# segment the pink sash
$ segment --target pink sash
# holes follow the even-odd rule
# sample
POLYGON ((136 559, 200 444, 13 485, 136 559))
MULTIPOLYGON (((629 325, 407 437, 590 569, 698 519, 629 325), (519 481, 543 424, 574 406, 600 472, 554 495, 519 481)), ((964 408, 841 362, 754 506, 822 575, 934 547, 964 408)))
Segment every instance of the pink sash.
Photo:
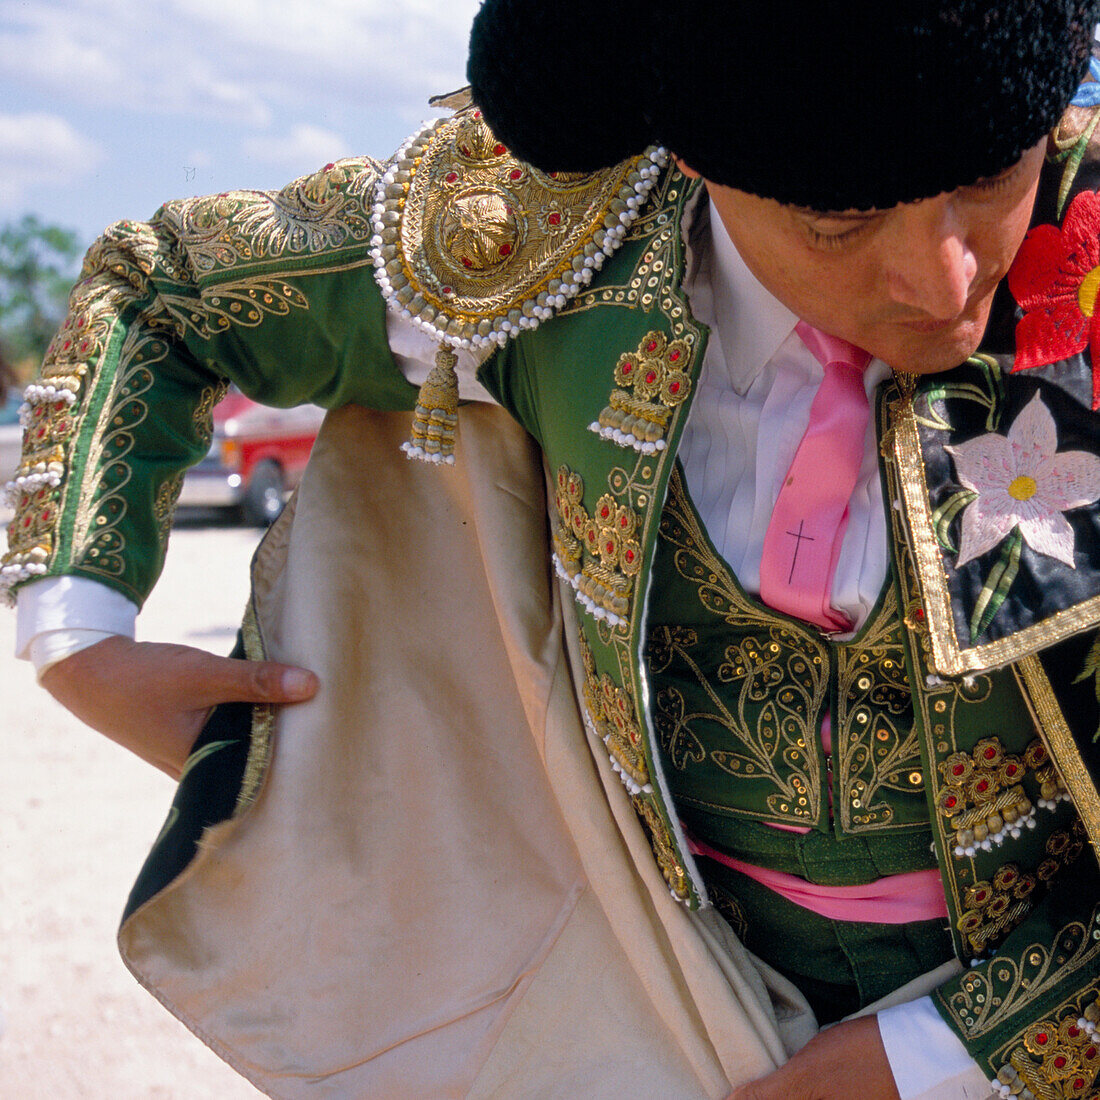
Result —
POLYGON ((948 915, 941 877, 935 868, 887 876, 871 883, 845 886, 829 886, 814 884, 792 874, 757 867, 728 856, 697 840, 688 834, 689 849, 693 854, 705 856, 752 879, 795 904, 833 920, 888 924, 900 924, 933 919, 946 919, 948 915))

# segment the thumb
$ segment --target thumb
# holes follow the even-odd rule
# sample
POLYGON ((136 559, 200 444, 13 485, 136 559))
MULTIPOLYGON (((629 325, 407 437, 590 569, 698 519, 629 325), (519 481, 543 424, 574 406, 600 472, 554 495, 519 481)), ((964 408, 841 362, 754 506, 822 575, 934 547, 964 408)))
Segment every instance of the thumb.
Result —
POLYGON ((207 696, 205 704, 231 701, 257 703, 293 703, 308 700, 315 695, 319 687, 319 680, 313 672, 299 667, 273 662, 244 660, 205 655, 209 658, 201 672, 203 694, 207 696))

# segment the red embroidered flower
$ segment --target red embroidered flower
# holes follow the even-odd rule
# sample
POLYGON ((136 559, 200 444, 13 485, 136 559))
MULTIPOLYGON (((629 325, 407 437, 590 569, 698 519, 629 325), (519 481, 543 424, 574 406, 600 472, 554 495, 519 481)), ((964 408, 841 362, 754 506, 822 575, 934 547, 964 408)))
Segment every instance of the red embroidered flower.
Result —
POLYGON ((1018 371, 1055 363, 1091 346, 1093 366, 1092 409, 1100 409, 1100 318, 1096 311, 1100 282, 1100 194, 1084 191, 1071 202, 1061 228, 1043 224, 1029 231, 1008 275, 1009 288, 1025 314, 1016 327, 1017 350, 1013 370, 1018 371))

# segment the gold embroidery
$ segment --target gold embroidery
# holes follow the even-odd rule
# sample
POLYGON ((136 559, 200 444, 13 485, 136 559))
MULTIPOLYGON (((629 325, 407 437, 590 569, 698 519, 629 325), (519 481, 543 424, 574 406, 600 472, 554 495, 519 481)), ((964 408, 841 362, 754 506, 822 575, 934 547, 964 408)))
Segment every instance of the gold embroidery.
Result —
POLYGON ((1020 923, 1032 907, 1027 897, 1035 890, 1036 880, 1033 875, 1021 873, 1015 863, 1001 865, 991 882, 983 880, 970 887, 964 896, 964 904, 968 907, 957 920, 956 925, 966 936, 975 955, 982 955, 989 941, 1002 939, 1005 934, 1020 923))
POLYGON ((1033 742, 1023 757, 1006 754, 999 738, 991 737, 980 740, 970 753, 955 752, 938 765, 945 783, 936 797, 937 809, 948 819, 955 832, 954 854, 958 857, 972 857, 978 848, 988 851, 995 845, 1001 845, 1008 836, 1018 837, 1021 828, 1032 824, 1036 812, 1020 783, 1029 770, 1033 772, 1046 763, 1046 754, 1040 741, 1033 742))
POLYGON ((774 789, 763 797, 767 809, 752 816, 806 825, 817 821, 821 812, 822 768, 816 749, 816 723, 828 690, 828 652, 809 630, 784 622, 744 597, 724 564, 713 552, 688 501, 678 470, 672 471, 660 534, 676 548, 673 559, 678 573, 696 586, 701 603, 736 627, 756 629, 726 649, 717 676, 722 682, 738 686, 730 709, 690 652, 698 640, 693 632, 656 628, 650 635, 647 656, 652 672, 662 672, 674 657, 685 666, 710 703, 706 713, 685 712, 684 699, 675 690, 658 692, 654 720, 657 732, 677 768, 701 759, 702 744, 690 724, 700 718, 717 724, 737 741, 737 751, 712 750, 712 761, 733 776, 767 781, 774 789), (758 713, 755 721, 750 721, 750 711, 758 713))
POLYGON ((495 139, 478 110, 470 105, 451 118, 431 123, 394 156, 375 190, 372 226, 377 237, 373 256, 383 296, 439 338, 462 344, 499 342, 545 319, 590 281, 607 256, 617 249, 660 174, 667 157, 660 149, 595 174, 543 173, 517 160, 495 139))
POLYGON ((585 673, 584 696, 588 715, 595 731, 607 747, 615 770, 620 774, 631 793, 635 794, 640 790, 649 791, 649 775, 644 754, 641 731, 636 718, 632 699, 607 673, 597 676, 595 661, 582 631, 580 635, 582 659, 585 673))
POLYGON ((1016 1040, 1007 1062, 998 1070, 997 1080, 1009 1090, 1009 1095, 1022 1095, 1025 1087, 1036 1100, 1067 1100, 1098 1096, 1094 1088, 1100 1073, 1100 1046, 1093 1021, 1100 1016, 1100 1004, 1094 987, 1090 991, 1067 1002, 1052 1016, 1028 1027, 1020 1040, 1016 1040))
POLYGON ((635 579, 641 568, 641 547, 636 537, 640 519, 633 510, 618 503, 611 494, 605 494, 597 501, 593 514, 589 515, 583 504, 583 479, 564 465, 559 468, 556 479, 555 503, 560 521, 554 527, 555 564, 559 573, 573 588, 578 602, 598 619, 605 619, 613 626, 626 626, 635 579))
POLYGON ((680 900, 685 900, 690 896, 687 874, 678 857, 675 844, 671 835, 651 801, 641 794, 632 797, 631 801, 641 821, 657 860, 658 865, 674 896, 680 900))
POLYGON ((966 1038, 975 1040, 994 1031, 1012 1016, 1045 997, 1059 983, 1072 980, 1077 973, 1092 975, 1100 958, 1100 934, 1100 908, 1096 908, 1086 922, 1075 921, 1063 927, 1049 943, 1033 943, 1012 955, 996 956, 971 970, 962 977, 959 988, 946 999, 945 1006, 958 1021, 966 1038))
POLYGON ((1078 821, 1071 830, 1061 830, 1051 835, 1046 842, 1047 856, 1032 873, 1022 872, 1015 863, 1007 863, 998 868, 991 881, 985 880, 973 884, 964 894, 963 903, 966 907, 956 922, 957 928, 964 933, 975 955, 980 956, 991 946, 996 946, 1016 927, 1021 923, 1034 906, 1034 900, 1031 896, 1039 884, 1048 884, 1059 872, 1079 858, 1084 848, 1084 833, 1078 821))
POLYGON ((359 245, 371 237, 368 208, 370 195, 381 166, 370 158, 349 158, 327 166, 316 173, 300 178, 278 192, 241 191, 168 203, 160 213, 160 221, 169 228, 183 255, 173 266, 166 266, 166 274, 178 281, 190 281, 186 274, 188 268, 202 275, 231 269, 241 265, 359 245))
POLYGON ((664 334, 655 331, 647 334, 640 343, 636 352, 622 355, 615 366, 614 379, 620 388, 612 391, 608 404, 589 428, 603 437, 647 454, 665 448, 667 430, 671 412, 688 398, 692 382, 685 368, 690 359, 688 346, 684 340, 668 341, 664 334))
POLYGON ((838 704, 833 737, 837 747, 837 789, 848 795, 835 801, 844 831, 856 834, 891 827, 895 810, 882 795, 886 790, 912 793, 924 789, 923 767, 913 718, 912 697, 907 678, 897 612, 897 598, 891 586, 877 612, 861 634, 857 645, 836 646, 837 688, 838 704))

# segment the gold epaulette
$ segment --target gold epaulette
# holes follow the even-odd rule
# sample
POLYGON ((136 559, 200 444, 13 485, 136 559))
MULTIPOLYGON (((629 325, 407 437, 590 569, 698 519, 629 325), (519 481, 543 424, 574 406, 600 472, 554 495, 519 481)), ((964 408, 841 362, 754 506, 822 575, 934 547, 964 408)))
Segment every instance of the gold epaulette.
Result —
POLYGON ((454 349, 496 346, 549 318, 592 279, 607 257, 618 248, 667 162, 667 152, 655 146, 638 157, 593 174, 541 172, 516 159, 494 136, 476 106, 468 104, 451 117, 433 122, 409 139, 388 164, 376 187, 372 212, 372 250, 376 279, 390 308, 408 318, 440 342, 436 363, 419 396, 411 441, 403 446, 409 456, 435 462, 453 462, 453 441, 458 399, 454 349))

